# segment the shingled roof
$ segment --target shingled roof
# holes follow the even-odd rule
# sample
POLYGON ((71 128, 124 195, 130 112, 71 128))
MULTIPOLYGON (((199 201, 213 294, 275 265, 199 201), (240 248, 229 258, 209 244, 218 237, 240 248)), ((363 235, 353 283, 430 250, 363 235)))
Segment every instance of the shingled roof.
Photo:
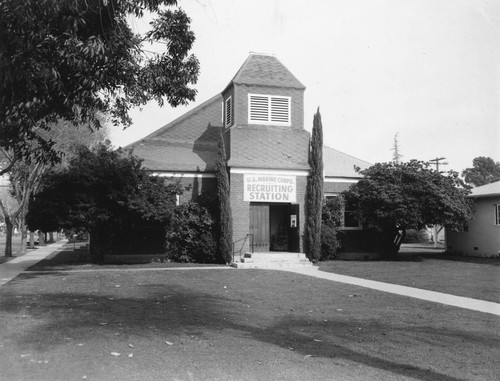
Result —
POLYGON ((249 56, 231 81, 229 85, 234 84, 254 85, 280 87, 302 89, 306 88, 275 56, 254 53, 249 56))
MULTIPOLYGON (((219 132, 222 128, 221 113, 222 95, 218 94, 175 120, 142 139, 128 146, 134 149, 134 153, 143 160, 144 167, 152 171, 185 172, 215 172, 217 141, 219 132)), ((230 132, 230 156, 229 165, 234 167, 295 169, 308 170, 309 133, 305 130, 274 127, 270 129, 263 126, 234 127, 230 132)), ((240 84, 284 87, 301 89, 305 88, 275 56, 251 54, 236 74, 230 84, 240 84)), ((358 167, 364 169, 372 165, 367 162, 325 146, 323 150, 324 172, 326 177, 337 177, 358 178, 363 177, 354 169, 358 167)))
POLYGON ((279 128, 281 127, 268 128, 265 126, 244 126, 231 129, 230 138, 231 156, 228 164, 232 167, 261 168, 275 168, 305 170, 309 169, 308 161, 309 135, 307 131, 299 129, 279 128))
POLYGON ((364 177, 355 169, 358 167, 362 170, 371 166, 373 164, 370 163, 339 151, 330 147, 324 146, 323 149, 323 160, 325 177, 338 177, 359 178, 364 177))
POLYGON ((143 167, 153 171, 198 172, 214 171, 215 167, 217 142, 221 121, 221 104, 222 98, 219 94, 149 135, 142 139, 126 147, 134 149, 134 154, 143 159, 143 167))
POLYGON ((472 189, 471 193, 468 197, 474 198, 485 197, 496 196, 500 195, 500 180, 495 182, 480 186, 472 189))

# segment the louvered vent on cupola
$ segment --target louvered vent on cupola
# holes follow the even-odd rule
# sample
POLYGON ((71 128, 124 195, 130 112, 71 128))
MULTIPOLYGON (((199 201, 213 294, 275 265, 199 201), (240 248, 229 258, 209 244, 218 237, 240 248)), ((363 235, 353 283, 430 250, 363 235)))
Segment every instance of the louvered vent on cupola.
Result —
POLYGON ((230 97, 228 97, 225 102, 224 113, 224 126, 227 127, 231 126, 232 124, 232 98, 230 97))
POLYGON ((291 97, 275 96, 256 94, 248 94, 249 104, 249 124, 263 124, 282 125, 291 126, 291 97))

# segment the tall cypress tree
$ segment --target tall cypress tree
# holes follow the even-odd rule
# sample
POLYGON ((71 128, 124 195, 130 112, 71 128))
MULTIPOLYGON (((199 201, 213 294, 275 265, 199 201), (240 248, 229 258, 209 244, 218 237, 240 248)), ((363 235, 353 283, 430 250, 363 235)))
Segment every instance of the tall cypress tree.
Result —
POLYGON ((222 130, 221 130, 218 138, 217 157, 216 167, 217 189, 219 208, 219 228, 218 247, 221 258, 225 263, 230 263, 232 259, 232 216, 230 202, 230 186, 227 168, 226 155, 222 130))
POLYGON ((312 134, 309 155, 310 173, 308 178, 307 191, 307 217, 305 229, 306 245, 306 252, 310 260, 316 261, 320 259, 321 249, 321 224, 323 193, 323 137, 321 117, 318 107, 317 113, 314 116, 312 134))

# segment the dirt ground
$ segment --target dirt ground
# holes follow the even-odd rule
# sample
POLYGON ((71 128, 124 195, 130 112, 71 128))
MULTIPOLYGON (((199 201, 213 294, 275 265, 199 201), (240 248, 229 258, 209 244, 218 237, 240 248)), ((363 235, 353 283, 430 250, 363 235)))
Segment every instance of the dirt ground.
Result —
POLYGON ((500 319, 496 316, 285 272, 266 270, 223 269, 122 271, 116 269, 67 272, 25 273, 0 288, 0 380, 335 380, 497 380, 500 373, 500 319))

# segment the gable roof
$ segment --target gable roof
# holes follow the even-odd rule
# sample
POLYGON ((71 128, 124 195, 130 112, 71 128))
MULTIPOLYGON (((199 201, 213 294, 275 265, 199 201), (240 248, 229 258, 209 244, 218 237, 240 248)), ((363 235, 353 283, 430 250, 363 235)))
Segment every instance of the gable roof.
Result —
MULTIPOLYGON (((134 154, 143 159, 143 166, 152 171, 185 172, 213 172, 215 168, 218 134, 222 128, 222 94, 218 94, 185 114, 138 141, 125 147, 134 149, 134 154)), ((309 133, 304 130, 295 130, 275 128, 270 129, 255 127, 253 128, 232 129, 230 135, 230 154, 229 165, 258 168, 277 167, 291 169, 308 169, 309 133), (247 143, 251 140, 257 142, 250 147, 247 143)), ((276 86, 301 89, 305 88, 276 57, 258 54, 251 54, 236 74, 231 83, 251 85, 276 86)), ((354 168, 366 169, 372 164, 326 146, 323 149, 324 173, 326 177, 344 177, 356 179, 362 177, 354 168)))
POLYGON ((125 147, 133 149, 135 155, 143 159, 143 167, 153 171, 200 172, 211 171, 215 169, 217 141, 221 122, 221 106, 222 96, 218 94, 170 123, 152 133, 144 138, 125 147))
POLYGON ((282 87, 300 89, 305 89, 304 85, 274 56, 253 53, 249 56, 238 71, 226 88, 233 84, 255 85, 262 86, 282 87))
POLYGON ((355 169, 358 167, 362 170, 371 166, 372 164, 327 146, 323 146, 323 160, 325 177, 341 177, 360 178, 364 177, 355 169))
POLYGON ((493 196, 500 195, 500 181, 499 181, 491 183, 471 189, 471 193, 468 197, 475 198, 493 196))

